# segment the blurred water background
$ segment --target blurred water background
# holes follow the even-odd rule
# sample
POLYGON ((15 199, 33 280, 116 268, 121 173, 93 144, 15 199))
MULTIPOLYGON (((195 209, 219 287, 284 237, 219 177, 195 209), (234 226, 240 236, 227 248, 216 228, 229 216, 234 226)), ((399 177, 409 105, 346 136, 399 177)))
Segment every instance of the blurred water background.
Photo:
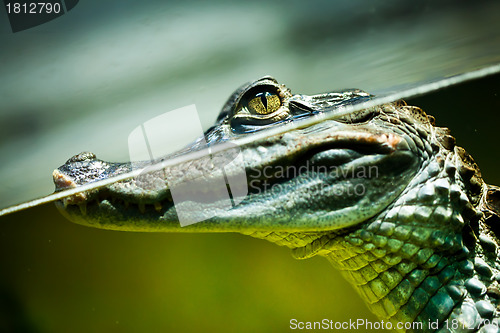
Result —
MULTIPOLYGON (((480 68, 500 62, 499 1, 334 1, 255 1, 249 2, 203 1, 86 1, 56 20, 13 35, 4 12, 0 18, 0 208, 52 192, 51 171, 79 151, 92 151, 105 160, 127 160, 127 136, 136 126, 164 112, 195 103, 205 129, 210 126, 229 94, 242 83, 270 73, 297 93, 311 94, 354 86, 373 93, 383 93, 480 68)), ((89 229, 65 221, 51 204, 0 218, 0 331, 35 332, 230 332, 287 332, 291 318, 309 322, 326 318, 337 321, 361 318, 375 321, 354 291, 326 261, 320 258, 302 261, 292 259, 287 249, 239 235, 194 235, 123 233, 89 229)), ((475 157, 487 182, 500 184, 498 138, 500 77, 496 75, 443 90, 409 101, 435 116, 439 125, 450 127, 459 144, 475 157)))

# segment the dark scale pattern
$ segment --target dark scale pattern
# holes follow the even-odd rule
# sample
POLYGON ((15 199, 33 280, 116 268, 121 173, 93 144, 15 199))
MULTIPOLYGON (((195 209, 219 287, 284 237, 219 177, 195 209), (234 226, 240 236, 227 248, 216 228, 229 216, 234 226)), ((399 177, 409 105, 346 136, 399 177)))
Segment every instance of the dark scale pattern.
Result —
POLYGON ((487 256, 496 259, 496 243, 482 234, 481 239, 470 250, 463 242, 465 220, 461 213, 471 209, 470 203, 463 198, 463 186, 456 184, 454 177, 447 177, 443 172, 434 175, 431 181, 411 184, 400 200, 396 201, 387 212, 342 237, 333 238, 327 246, 330 251, 328 257, 336 267, 342 270, 347 279, 354 285, 376 315, 395 324, 399 322, 422 322, 424 332, 436 331, 431 324, 438 323, 440 332, 498 332, 497 314, 498 298, 494 288, 490 293, 494 298, 487 295, 487 286, 492 284, 491 280, 499 276, 498 270, 487 256), (416 202, 440 203, 436 208, 414 204, 416 202))
MULTIPOLYGON (((342 270, 349 281, 354 284, 373 312, 383 319, 399 322, 420 321, 425 324, 432 320, 442 322, 447 319, 454 308, 463 298, 465 293, 462 285, 452 282, 471 272, 461 273, 457 268, 461 262, 456 262, 463 247, 461 234, 455 231, 462 229, 464 222, 460 215, 456 213, 448 195, 441 200, 441 208, 433 210, 426 206, 412 206, 411 200, 397 201, 385 215, 379 217, 341 238, 335 238, 325 246, 332 251, 328 256, 335 266, 342 270), (447 228, 439 228, 432 222, 449 224, 447 228)), ((408 190, 417 193, 426 193, 430 183, 426 183, 417 190, 408 190)), ((442 178, 436 178, 434 187, 443 186, 442 178)))
MULTIPOLYGON (((427 132, 420 127, 402 126, 400 130, 411 136, 417 150, 421 152, 423 163, 419 172, 398 199, 383 213, 353 230, 340 236, 333 234, 329 242, 321 241, 322 251, 316 249, 315 253, 325 255, 356 288, 369 307, 379 318, 393 322, 422 322, 422 329, 414 331, 434 332, 438 326, 440 332, 497 332, 498 325, 489 325, 497 316, 496 308, 499 297, 489 297, 487 291, 493 277, 500 275, 492 260, 496 260, 497 240, 479 232, 481 238, 472 244, 470 229, 480 229, 479 222, 483 215, 475 208, 479 204, 480 176, 472 159, 460 148, 454 146, 454 138, 448 137, 437 142, 428 137, 427 132), (464 235, 468 235, 468 244, 464 240, 464 235)), ((434 134, 447 135, 447 129, 436 128, 434 134)), ((391 120, 389 115, 389 121, 396 123, 406 123, 405 117, 391 120)), ((300 248, 305 257, 312 254, 304 248, 300 248)), ((493 290, 490 295, 498 295, 493 290)))

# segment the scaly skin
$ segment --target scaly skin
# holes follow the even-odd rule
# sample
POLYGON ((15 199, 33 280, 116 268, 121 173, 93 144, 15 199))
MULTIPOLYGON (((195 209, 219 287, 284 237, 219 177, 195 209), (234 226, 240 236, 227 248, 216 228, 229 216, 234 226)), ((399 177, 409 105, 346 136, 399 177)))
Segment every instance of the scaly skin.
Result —
MULTIPOLYGON (((76 195, 57 203, 60 210, 72 221, 90 226, 115 230, 193 232, 238 232, 290 247, 295 257, 301 259, 319 255, 327 257, 355 287, 371 309, 381 320, 390 321, 396 331, 451 332, 500 332, 497 327, 500 294, 496 228, 500 219, 500 188, 484 184, 476 164, 462 148, 456 146, 447 129, 433 126, 434 119, 418 108, 399 102, 348 113, 343 108, 370 100, 370 94, 355 90, 311 96, 295 95, 268 76, 240 88, 230 97, 216 123, 204 136, 213 149, 211 157, 188 158, 190 153, 200 153, 204 147, 202 137, 189 147, 165 159, 153 161, 153 165, 185 155, 189 160, 144 173, 140 176, 76 195), (268 136, 218 150, 219 144, 248 137, 265 129, 279 127, 293 122, 298 125, 284 133, 269 132, 268 136), (218 199, 217 180, 226 179, 236 204, 230 209, 221 208, 224 199, 218 199), (172 200, 173 191, 196 179, 196 186, 187 186, 183 199, 172 200), (329 115, 324 121, 303 125, 300 119, 323 114, 329 115), (183 227, 179 226, 177 212, 184 212, 188 222, 199 222, 183 227), (245 179, 241 189, 228 179, 245 179), (421 326, 399 327, 400 323, 421 323, 421 326), (212 168, 213 163, 224 168, 212 168)), ((147 164, 111 163, 98 160, 92 153, 81 153, 53 172, 57 191, 124 173, 147 164)))

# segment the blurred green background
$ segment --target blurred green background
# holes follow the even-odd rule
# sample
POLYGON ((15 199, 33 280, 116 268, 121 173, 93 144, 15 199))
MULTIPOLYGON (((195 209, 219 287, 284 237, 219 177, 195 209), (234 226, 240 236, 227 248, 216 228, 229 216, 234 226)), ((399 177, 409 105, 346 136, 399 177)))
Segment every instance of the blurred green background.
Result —
MULTIPOLYGON (((374 93, 387 92, 500 62, 499 4, 492 1, 424 1, 417 4, 394 1, 231 2, 83 1, 62 17, 36 28, 12 34, 5 13, 0 13, 0 184, 0 208, 52 192, 51 171, 75 153, 89 149, 105 160, 127 160, 127 136, 133 128, 157 115, 193 103, 197 106, 204 127, 210 126, 228 95, 242 83, 270 73, 297 93, 316 93, 354 86, 374 93)), ((255 332, 289 332, 289 320, 312 321, 326 318, 337 321, 361 318, 375 321, 356 293, 326 261, 320 257, 302 261, 293 260, 288 249, 237 234, 207 235, 126 233, 91 229, 67 222, 51 204, 0 218, 0 332, 255 332)), ((409 100, 436 117, 438 125, 450 127, 459 144, 467 149, 479 163, 486 181, 500 186, 498 137, 500 76, 496 75, 409 100)))

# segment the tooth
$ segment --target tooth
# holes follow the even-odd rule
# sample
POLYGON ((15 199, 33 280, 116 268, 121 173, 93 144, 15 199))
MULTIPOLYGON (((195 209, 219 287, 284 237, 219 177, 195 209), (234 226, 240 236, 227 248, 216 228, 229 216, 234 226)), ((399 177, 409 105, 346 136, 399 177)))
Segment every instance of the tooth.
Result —
POLYGON ((87 207, 85 203, 80 203, 82 204, 78 204, 79 207, 82 214, 82 215, 86 215, 87 213, 87 207))
POLYGON ((145 213, 145 204, 143 203, 139 203, 139 210, 142 212, 140 213, 145 213))
POLYGON ((154 205, 155 209, 157 212, 161 212, 162 206, 159 202, 155 202, 154 205))

